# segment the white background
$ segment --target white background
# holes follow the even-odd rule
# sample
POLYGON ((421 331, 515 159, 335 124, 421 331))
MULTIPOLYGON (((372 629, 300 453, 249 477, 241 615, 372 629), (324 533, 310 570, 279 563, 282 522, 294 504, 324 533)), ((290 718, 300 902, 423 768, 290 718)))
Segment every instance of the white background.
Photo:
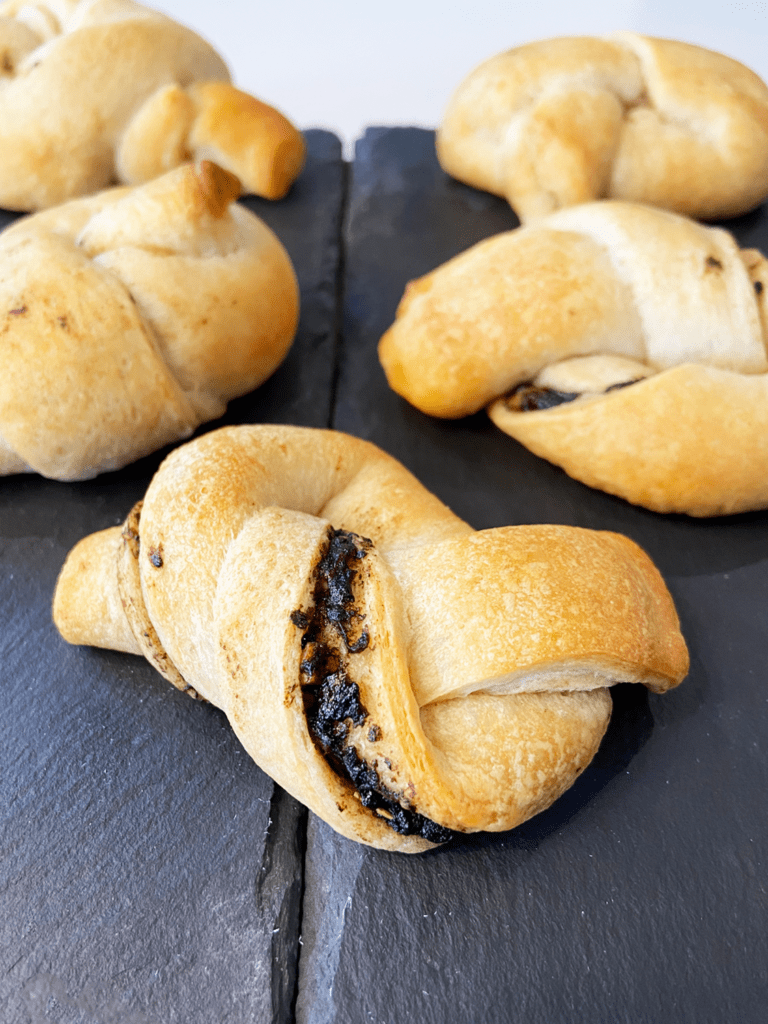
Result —
POLYGON ((367 124, 437 126, 450 93, 473 67, 493 54, 531 40, 557 35, 598 34, 624 29, 685 40, 723 52, 745 63, 768 81, 768 2, 761 0, 601 0, 552 0, 507 2, 480 0, 474 4, 435 0, 318 0, 270 0, 145 0, 208 38, 228 63, 236 85, 281 109, 300 128, 325 127, 344 139, 346 155, 367 124))

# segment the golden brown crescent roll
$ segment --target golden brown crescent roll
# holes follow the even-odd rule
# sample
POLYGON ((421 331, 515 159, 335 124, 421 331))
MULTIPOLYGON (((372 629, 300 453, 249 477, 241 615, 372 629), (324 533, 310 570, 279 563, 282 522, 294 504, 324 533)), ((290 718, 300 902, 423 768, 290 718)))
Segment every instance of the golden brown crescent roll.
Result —
POLYGON ((756 74, 727 56, 685 43, 620 32, 604 38, 554 38, 525 45, 489 59, 468 76, 452 98, 437 137, 438 156, 445 171, 464 182, 507 198, 523 223, 567 206, 605 197, 647 203, 703 219, 731 217, 753 208, 768 195, 768 88, 756 74))
POLYGON ((527 227, 489 238, 407 287, 394 324, 381 340, 379 354, 391 387, 424 412, 443 417, 462 417, 488 405, 493 422, 536 453, 564 468, 571 476, 656 511, 708 516, 768 507, 768 362, 766 354, 768 263, 757 250, 739 250, 730 234, 657 209, 615 201, 571 207, 527 227))
POLYGON ((280 112, 230 85, 229 72, 218 54, 199 36, 165 16, 130 0, 8 0, 0 5, 0 206, 16 210, 42 209, 119 182, 137 185, 190 160, 211 159, 240 178, 245 189, 272 200, 285 194, 303 165, 305 149, 302 137, 280 112))
POLYGON ((238 179, 205 160, 197 168, 187 164, 142 186, 114 189, 21 219, 0 235, 0 475, 33 471, 62 480, 84 479, 120 467, 168 443, 188 436, 199 424, 222 415, 230 398, 249 392, 271 374, 285 356, 295 333, 298 315, 298 289, 290 259, 275 235, 252 212, 233 202, 239 191, 238 179))
POLYGON ((400 464, 369 443, 339 433, 284 426, 252 426, 217 430, 173 451, 124 525, 84 538, 67 557, 54 597, 54 619, 65 640, 144 654, 170 682, 223 708, 247 751, 275 780, 345 836, 380 848, 419 852, 460 832, 509 829, 547 807, 572 783, 596 752, 610 715, 609 685, 619 680, 640 682, 659 693, 681 682, 689 662, 670 595, 648 556, 622 535, 555 526, 521 526, 475 532, 422 487, 400 464))

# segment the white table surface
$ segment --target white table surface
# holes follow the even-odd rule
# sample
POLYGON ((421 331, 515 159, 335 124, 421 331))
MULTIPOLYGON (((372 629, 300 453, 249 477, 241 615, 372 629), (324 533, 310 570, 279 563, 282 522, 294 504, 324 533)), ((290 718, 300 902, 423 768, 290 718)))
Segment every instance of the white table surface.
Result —
POLYGON ((266 4, 251 0, 150 0, 150 4, 188 25, 213 43, 229 64, 236 84, 282 110, 301 128, 320 127, 331 129, 344 140, 346 156, 351 156, 353 143, 367 125, 416 125, 436 128, 451 91, 474 66, 493 54, 534 39, 558 35, 599 34, 621 29, 685 40, 717 50, 741 60, 768 81, 768 3, 764 0, 591 0, 579 4, 568 0, 451 2, 436 0, 387 0, 386 4, 351 0, 291 0, 266 4))

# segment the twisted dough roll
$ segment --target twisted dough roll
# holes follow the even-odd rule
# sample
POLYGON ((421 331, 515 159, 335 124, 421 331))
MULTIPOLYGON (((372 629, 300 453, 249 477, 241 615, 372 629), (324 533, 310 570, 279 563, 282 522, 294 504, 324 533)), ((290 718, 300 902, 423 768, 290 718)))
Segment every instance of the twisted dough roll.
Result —
POLYGON ((703 516, 729 513, 768 506, 768 382, 766 350, 768 263, 757 250, 740 251, 729 234, 650 207, 606 201, 562 210, 537 224, 489 238, 407 287, 394 324, 381 340, 379 354, 391 387, 418 408, 434 416, 463 417, 491 403, 489 413, 499 427, 577 479, 654 510, 703 516))
POLYGON ((507 198, 522 222, 541 217, 559 208, 605 197, 647 203, 704 219, 731 217, 753 208, 768 195, 768 88, 755 73, 724 55, 687 44, 621 32, 605 38, 557 38, 529 44, 487 60, 464 81, 451 101, 437 139, 438 156, 445 171, 465 182, 507 198))
POLYGON ((607 687, 617 680, 636 681, 660 693, 682 680, 689 664, 672 601, 657 570, 639 548, 621 535, 555 526, 521 526, 475 532, 426 491, 400 464, 370 444, 342 434, 294 427, 259 426, 221 429, 182 446, 167 457, 123 530, 113 528, 86 538, 68 555, 54 597, 54 621, 65 639, 143 654, 176 686, 192 689, 224 710, 247 751, 271 777, 347 837, 379 847, 415 853, 449 837, 445 831, 507 830, 551 804, 590 761, 607 726, 611 705, 607 687))
POLYGON ((141 187, 115 189, 19 220, 0 236, 0 475, 29 471, 64 480, 82 479, 122 466, 170 442, 187 436, 201 423, 224 414, 228 400, 253 389, 275 370, 291 345, 298 319, 298 287, 289 257, 274 234, 250 211, 232 202, 240 190, 237 178, 205 161, 197 169, 188 164, 141 187))
POLYGON ((278 111, 230 85, 228 70, 216 52, 194 32, 131 0, 8 0, 0 5, 0 207, 35 211, 119 182, 139 184, 190 160, 211 159, 239 177, 247 190, 274 200, 285 194, 302 167, 305 151, 302 136, 278 111))

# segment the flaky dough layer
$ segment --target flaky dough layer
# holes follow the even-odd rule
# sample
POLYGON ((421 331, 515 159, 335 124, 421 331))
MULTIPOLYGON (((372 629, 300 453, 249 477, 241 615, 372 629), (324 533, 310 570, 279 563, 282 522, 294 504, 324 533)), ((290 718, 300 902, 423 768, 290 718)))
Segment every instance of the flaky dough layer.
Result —
POLYGON ((205 160, 197 167, 188 164, 142 186, 110 190, 20 220, 0 236, 0 474, 34 471, 56 479, 82 479, 120 467, 168 443, 188 436, 201 423, 222 415, 230 399, 254 389, 279 366, 292 341, 298 320, 298 288, 290 259, 275 235, 253 213, 233 202, 240 189, 236 178, 205 160))
POLYGON ((246 190, 273 199, 284 195, 303 166, 305 149, 302 137, 282 113, 230 85, 228 70, 218 54, 197 34, 159 13, 131 0, 8 0, 0 5, 0 206, 16 210, 39 210, 119 183, 138 184, 160 175, 187 161, 212 159, 238 177, 246 190))
POLYGON ((671 599, 655 567, 637 546, 620 535, 556 526, 521 526, 475 532, 426 491, 399 463, 364 441, 338 433, 293 427, 259 426, 218 430, 178 449, 167 458, 125 526, 87 537, 70 553, 57 585, 53 617, 65 640, 142 653, 174 684, 223 708, 248 752, 272 777, 344 835, 380 848, 416 852, 446 838, 441 831, 507 830, 549 805, 571 784, 595 754, 611 713, 608 686, 617 681, 640 682, 659 693, 681 682, 689 662, 671 599))
POLYGON ((379 355, 391 387, 425 413, 447 417, 465 416, 486 406, 499 427, 576 478, 654 510, 708 516, 766 507, 768 498, 768 360, 766 356, 766 295, 768 262, 757 250, 740 250, 729 234, 655 208, 611 201, 571 207, 525 227, 487 239, 406 288, 393 325, 380 341, 379 355), (521 401, 520 386, 531 387, 530 401, 521 401))
POLYGON ((733 217, 758 205, 768 194, 768 88, 754 72, 722 54, 685 43, 620 32, 607 37, 554 38, 524 45, 489 59, 467 77, 450 102, 437 138, 438 155, 445 171, 465 182, 507 198, 523 223, 534 220, 563 207, 606 197, 651 204, 701 219, 733 217))

